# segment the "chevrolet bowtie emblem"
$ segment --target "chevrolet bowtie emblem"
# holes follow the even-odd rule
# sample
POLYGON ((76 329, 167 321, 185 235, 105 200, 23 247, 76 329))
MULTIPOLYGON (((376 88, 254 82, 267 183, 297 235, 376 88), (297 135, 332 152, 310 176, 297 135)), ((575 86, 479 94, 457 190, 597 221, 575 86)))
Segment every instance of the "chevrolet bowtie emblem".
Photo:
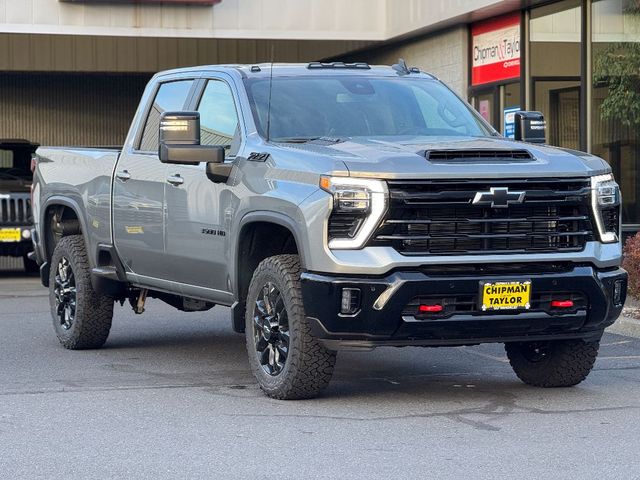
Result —
POLYGON ((475 205, 489 205, 493 208, 507 208, 509 204, 521 203, 524 201, 525 193, 524 191, 509 191, 509 189, 505 187, 491 187, 489 191, 481 192, 477 192, 472 202, 475 205))

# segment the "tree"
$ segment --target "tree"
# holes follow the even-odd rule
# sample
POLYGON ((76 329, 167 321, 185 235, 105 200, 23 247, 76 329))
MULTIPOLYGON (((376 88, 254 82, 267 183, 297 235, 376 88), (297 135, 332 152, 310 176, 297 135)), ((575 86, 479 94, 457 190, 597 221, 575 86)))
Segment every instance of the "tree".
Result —
POLYGON ((600 112, 602 119, 618 120, 624 126, 640 126, 640 0, 628 0, 624 14, 633 31, 637 32, 639 38, 633 42, 619 42, 611 43, 595 54, 593 68, 595 85, 608 87, 608 94, 602 103, 600 112))

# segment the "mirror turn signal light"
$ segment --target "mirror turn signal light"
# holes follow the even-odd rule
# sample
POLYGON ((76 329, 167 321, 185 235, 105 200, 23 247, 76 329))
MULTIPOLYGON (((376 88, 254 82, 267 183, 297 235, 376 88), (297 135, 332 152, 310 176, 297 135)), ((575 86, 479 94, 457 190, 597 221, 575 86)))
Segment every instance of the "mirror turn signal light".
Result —
POLYGON ((434 304, 436 305, 420 305, 418 309, 420 313, 435 313, 442 312, 443 310, 443 306, 439 304, 434 304))
POLYGON ((551 307, 556 308, 570 308, 574 307, 574 302, 571 300, 555 300, 551 301, 551 307))

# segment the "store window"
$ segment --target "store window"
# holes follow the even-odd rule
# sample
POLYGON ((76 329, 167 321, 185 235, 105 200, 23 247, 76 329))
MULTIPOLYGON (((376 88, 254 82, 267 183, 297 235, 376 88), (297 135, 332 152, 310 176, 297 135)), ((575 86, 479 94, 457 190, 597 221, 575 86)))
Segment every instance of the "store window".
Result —
POLYGON ((592 112, 592 153, 606 159, 611 165, 617 180, 621 185, 623 201, 622 212, 623 223, 640 225, 640 216, 637 205, 640 200, 640 179, 639 174, 640 160, 640 3, 635 0, 599 0, 592 3, 592 55, 593 77, 592 112))
POLYGON ((581 91, 581 0, 566 0, 531 10, 530 31, 530 60, 533 109, 543 112, 547 121, 547 140, 549 144, 567 148, 579 149, 581 144, 580 119, 581 91))

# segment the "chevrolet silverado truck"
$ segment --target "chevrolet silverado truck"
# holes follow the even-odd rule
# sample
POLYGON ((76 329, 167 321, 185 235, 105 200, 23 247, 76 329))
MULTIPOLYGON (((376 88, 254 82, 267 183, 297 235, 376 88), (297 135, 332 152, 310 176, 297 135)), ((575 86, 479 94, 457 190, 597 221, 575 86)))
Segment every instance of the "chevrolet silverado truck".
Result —
POLYGON ((501 136, 437 78, 400 62, 392 67, 314 62, 302 65, 207 66, 162 72, 149 82, 122 150, 41 148, 37 152, 34 186, 34 242, 43 284, 49 288, 53 324, 60 343, 68 349, 98 348, 107 341, 116 302, 129 303, 136 313, 142 313, 149 298, 159 299, 182 311, 204 311, 216 305, 229 307, 233 330, 245 334, 250 368, 265 394, 278 400, 316 397, 330 382, 338 350, 395 346, 461 346, 492 342, 504 343, 512 367, 522 382, 541 387, 570 387, 584 380, 594 364, 603 330, 617 319, 626 297, 627 275, 621 268, 620 192, 607 163, 594 155, 522 141, 544 139, 544 121, 533 111, 518 115, 517 142, 501 136))
POLYGON ((0 139, 0 257, 15 257, 22 258, 25 269, 28 273, 38 273, 38 264, 27 256, 33 251, 31 235, 33 224, 30 191, 32 182, 31 159, 38 145, 26 140, 10 139, 0 139))

